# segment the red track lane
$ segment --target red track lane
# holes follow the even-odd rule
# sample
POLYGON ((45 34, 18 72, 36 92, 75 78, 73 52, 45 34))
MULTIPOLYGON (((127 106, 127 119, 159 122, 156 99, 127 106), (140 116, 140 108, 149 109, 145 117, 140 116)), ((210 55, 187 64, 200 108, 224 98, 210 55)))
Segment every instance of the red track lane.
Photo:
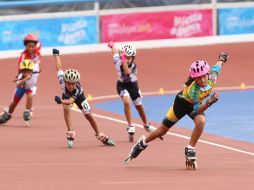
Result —
MULTIPOLYGON (((53 190, 86 189, 97 190, 158 189, 193 189, 197 190, 210 189, 253 189, 254 156, 249 155, 201 143, 197 145, 199 167, 197 171, 185 171, 184 148, 189 141, 184 139, 167 135, 164 141, 157 140, 138 158, 127 165, 122 164, 124 159, 128 154, 131 146, 127 141, 125 125, 102 119, 96 118, 101 130, 117 141, 117 147, 105 147, 95 138, 92 129, 82 114, 74 112, 72 114, 77 136, 74 149, 66 149, 65 130, 65 124, 63 119, 62 108, 54 103, 54 95, 61 93, 57 83, 56 71, 52 57, 44 57, 37 96, 34 103, 34 116, 31 127, 26 128, 21 116, 24 108, 24 100, 16 111, 12 120, 7 124, 0 127, 1 132, 0 181, 0 189, 53 190)), ((156 91, 161 87, 167 90, 180 89, 187 76, 190 63, 196 59, 205 59, 211 64, 215 62, 220 51, 227 51, 230 55, 230 61, 224 67, 217 86, 236 86, 245 81, 246 85, 254 85, 253 77, 254 43, 237 44, 213 46, 144 50, 139 50, 137 60, 139 71, 139 80, 142 91, 156 91)), ((112 61, 112 55, 108 53, 89 54, 68 56, 62 56, 62 61, 65 69, 73 67, 81 71, 82 83, 88 95, 99 96, 115 94, 116 76, 112 61)), ((0 60, 2 70, 0 83, 1 87, 0 106, 6 105, 10 99, 14 89, 13 80, 17 70, 16 58, 7 60, 0 60)), ((233 140, 211 135, 204 134, 201 139, 247 151, 254 152, 253 144, 233 140)), ((122 116, 93 108, 94 113, 124 120, 122 116)), ((191 131, 174 128, 170 131, 189 136, 191 131)), ((136 138, 145 133, 142 129, 137 129, 136 138)), ((135 123, 141 123, 138 119, 135 123)))

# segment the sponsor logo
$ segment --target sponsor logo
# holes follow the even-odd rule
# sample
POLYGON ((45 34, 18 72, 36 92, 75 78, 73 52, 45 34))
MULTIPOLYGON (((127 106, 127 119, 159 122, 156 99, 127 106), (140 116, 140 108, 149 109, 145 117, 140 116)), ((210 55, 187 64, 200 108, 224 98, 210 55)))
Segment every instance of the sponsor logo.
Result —
POLYGON ((73 23, 68 24, 64 23, 61 26, 61 33, 58 38, 59 42, 61 42, 65 44, 66 45, 72 45, 82 41, 82 40, 86 39, 87 35, 86 34, 85 29, 87 26, 88 25, 86 20, 80 20, 73 23))
POLYGON ((195 13, 188 16, 175 16, 174 19, 173 27, 170 31, 170 34, 180 38, 181 37, 189 37, 195 34, 200 33, 202 32, 201 28, 202 28, 201 24, 203 17, 204 16, 200 13, 195 13))
POLYGON ((136 25, 129 25, 123 24, 113 23, 108 25, 108 30, 109 36, 112 36, 122 34, 139 33, 147 33, 152 31, 152 27, 151 23, 144 23, 136 25))

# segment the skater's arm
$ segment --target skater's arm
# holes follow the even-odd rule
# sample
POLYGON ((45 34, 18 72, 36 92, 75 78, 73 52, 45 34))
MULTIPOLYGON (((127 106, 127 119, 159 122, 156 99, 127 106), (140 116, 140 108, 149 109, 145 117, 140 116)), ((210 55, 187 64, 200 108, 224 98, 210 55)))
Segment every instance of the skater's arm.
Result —
POLYGON ((207 110, 209 106, 207 104, 203 104, 197 109, 196 113, 199 114, 200 114, 207 110))
POLYGON ((55 49, 53 49, 52 52, 55 58, 57 71, 62 70, 62 66, 59 54, 60 54, 59 50, 55 49))
POLYGON ((216 73, 217 76, 219 74, 221 69, 225 62, 226 64, 228 57, 229 57, 227 53, 223 52, 221 54, 220 52, 219 58, 216 64, 212 67, 211 72, 211 74, 216 73))
POLYGON ((75 99, 71 97, 70 99, 66 99, 62 100, 62 104, 65 105, 70 105, 74 103, 75 101, 75 99))
POLYGON ((57 56, 55 56, 56 64, 57 71, 62 70, 61 60, 60 59, 59 55, 57 56))
POLYGON ((121 56, 121 58, 123 69, 125 74, 128 75, 132 73, 132 69, 128 67, 127 60, 127 58, 130 59, 130 58, 133 59, 130 57, 128 57, 126 56, 125 52, 122 52, 120 56, 121 56))
MULTIPOLYGON (((122 62, 123 69, 125 74, 128 75, 132 73, 132 71, 128 66, 128 65, 125 60, 127 59, 123 58, 122 59, 123 64, 122 62)), ((126 55, 122 55, 120 56, 124 56, 126 55)))
POLYGON ((110 41, 112 42, 108 43, 108 46, 111 50, 113 54, 118 53, 120 54, 122 52, 115 46, 114 42, 110 41))
POLYGON ((18 88, 23 86, 27 80, 31 79, 31 77, 33 76, 29 75, 28 76, 21 80, 17 82, 16 87, 18 88))
POLYGON ((58 96, 55 96, 55 100, 57 104, 70 105, 74 103, 75 101, 75 99, 71 97, 68 99, 62 99, 58 96))
POLYGON ((195 108, 195 104, 194 107, 194 112, 198 114, 200 114, 207 110, 208 108, 209 107, 213 104, 218 101, 219 97, 220 96, 216 93, 212 93, 210 96, 210 98, 206 100, 206 102, 198 107, 199 108, 195 108))

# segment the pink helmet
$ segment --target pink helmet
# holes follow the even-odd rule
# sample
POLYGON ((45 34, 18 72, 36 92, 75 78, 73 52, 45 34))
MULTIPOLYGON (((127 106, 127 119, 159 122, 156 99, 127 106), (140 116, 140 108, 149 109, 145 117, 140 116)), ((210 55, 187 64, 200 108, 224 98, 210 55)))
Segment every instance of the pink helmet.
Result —
POLYGON ((37 43, 39 41, 38 37, 33 34, 27 34, 24 39, 24 44, 26 45, 27 42, 33 42, 37 43))
POLYGON ((209 73, 210 69, 210 68, 209 64, 205 61, 201 60, 197 60, 199 61, 196 61, 191 64, 190 71, 190 75, 192 78, 196 78, 197 77, 202 76, 209 73))

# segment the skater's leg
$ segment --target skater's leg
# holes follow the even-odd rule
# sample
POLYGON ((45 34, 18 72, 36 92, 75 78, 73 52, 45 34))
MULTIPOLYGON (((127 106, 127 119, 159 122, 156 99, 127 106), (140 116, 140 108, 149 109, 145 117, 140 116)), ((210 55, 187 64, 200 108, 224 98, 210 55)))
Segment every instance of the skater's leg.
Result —
POLYGON ((198 140, 202 134, 203 130, 205 125, 206 119, 204 114, 200 114, 194 117, 194 119, 195 127, 192 133, 191 138, 189 144, 185 149, 186 165, 186 169, 196 170, 197 168, 197 159, 195 147, 198 141, 198 140))
POLYGON ((157 138, 162 136, 166 134, 169 129, 169 128, 161 124, 162 125, 155 130, 150 133, 146 139, 145 136, 142 136, 138 141, 132 148, 130 153, 128 157, 125 161, 126 163, 130 161, 132 159, 137 157, 148 145, 148 143, 157 138))
POLYGON ((155 130, 150 133, 145 140, 145 143, 148 143, 157 138, 159 138, 165 135, 168 131, 178 120, 182 118, 185 114, 183 113, 177 117, 175 114, 174 108, 175 107, 171 106, 164 119, 163 120, 161 125, 155 130))
POLYGON ((73 130, 71 116, 71 106, 69 105, 63 105, 64 117, 66 123, 67 129, 67 134, 66 132, 68 143, 68 147, 71 148, 73 147, 73 141, 75 138, 75 131, 73 130))
POLYGON ((14 93, 14 95, 12 99, 12 101, 8 107, 6 107, 0 117, 0 124, 4 124, 5 123, 12 118, 11 117, 11 116, 19 102, 21 98, 22 98, 26 91, 24 88, 17 88, 14 93))
POLYGON ((88 114, 84 114, 86 118, 89 122, 95 133, 95 136, 98 136, 99 135, 99 131, 98 126, 92 114, 93 113, 86 113, 88 114))
POLYGON ((191 138, 189 144, 190 146, 195 147, 198 140, 202 134, 205 124, 206 120, 205 116, 200 114, 201 115, 197 115, 194 119, 195 127, 192 133, 191 138))
POLYGON ((32 109, 33 97, 32 93, 27 93, 26 105, 26 109, 23 115, 25 121, 29 121, 32 117, 32 109))
POLYGON ((15 109, 18 104, 18 101, 16 102, 13 101, 8 107, 6 107, 0 116, 0 124, 3 124, 10 120, 12 116, 12 112, 13 113, 15 109))
POLYGON ((133 142, 134 138, 135 130, 135 125, 134 127, 132 123, 131 110, 131 104, 130 97, 128 96, 123 96, 122 99, 124 106, 124 111, 125 115, 128 125, 127 130, 129 137, 129 141, 132 142, 133 142))
POLYGON ((128 126, 132 126, 131 110, 130 99, 130 97, 128 96, 123 96, 122 99, 124 106, 124 111, 125 115, 128 125, 128 126))
POLYGON ((142 104, 140 105, 135 105, 136 109, 137 110, 139 114, 141 119, 142 119, 144 127, 145 126, 149 126, 149 123, 148 123, 146 115, 144 109, 143 105, 142 104))
MULTIPOLYGON (((126 163, 130 161, 132 158, 136 158, 148 145, 148 143, 159 137, 160 137, 166 134, 171 127, 178 121, 178 119, 175 114, 172 106, 169 110, 166 116, 163 120, 161 125, 155 130, 150 133, 146 139, 143 135, 139 140, 132 148, 128 158, 125 161, 126 163)), ((180 118, 185 114, 183 114, 178 117, 180 118)))
POLYGON ((71 113, 71 107, 68 105, 63 105, 64 117, 65 121, 68 131, 72 131, 73 130, 72 126, 71 113))
POLYGON ((19 102, 13 102, 15 101, 11 102, 11 103, 8 108, 8 114, 12 114, 17 106, 19 102))
POLYGON ((157 128, 157 129, 153 131, 148 135, 144 141, 146 143, 148 143, 154 140, 155 139, 160 137, 164 135, 168 132, 169 128, 162 124, 157 128))
POLYGON ((14 111, 19 102, 26 92, 27 91, 23 88, 16 88, 15 93, 14 91, 14 96, 13 96, 11 104, 9 105, 8 114, 12 114, 14 111))
POLYGON ((98 136, 100 132, 99 131, 98 126, 90 110, 91 110, 90 106, 88 102, 85 97, 86 96, 82 96, 77 100, 75 102, 76 104, 82 112, 85 117, 89 122, 95 133, 95 136, 98 136))
POLYGON ((29 111, 32 109, 33 101, 33 96, 30 92, 28 95, 27 93, 26 104, 26 110, 30 110, 29 111))
MULTIPOLYGON (((150 123, 148 123, 147 118, 145 113, 144 108, 142 104, 138 105, 135 105, 136 109, 138 112, 143 122, 144 129, 148 132, 150 133, 155 130, 155 128, 150 126, 150 123)), ((164 139, 162 137, 158 137, 162 140, 164 139)))
POLYGON ((95 134, 96 138, 102 142, 103 144, 111 146, 115 146, 116 145, 114 141, 110 140, 108 136, 100 132, 96 121, 93 116, 91 112, 84 114, 86 118, 89 122, 91 126, 95 132, 95 134))
POLYGON ((87 101, 84 96, 82 96, 77 100, 75 102, 76 104, 82 112, 83 114, 89 122, 91 127, 92 127, 95 133, 95 137, 99 140, 104 144, 107 145, 114 146, 116 145, 114 141, 110 140, 109 137, 104 134, 100 132, 98 125, 90 110, 90 106, 88 102, 87 101))

